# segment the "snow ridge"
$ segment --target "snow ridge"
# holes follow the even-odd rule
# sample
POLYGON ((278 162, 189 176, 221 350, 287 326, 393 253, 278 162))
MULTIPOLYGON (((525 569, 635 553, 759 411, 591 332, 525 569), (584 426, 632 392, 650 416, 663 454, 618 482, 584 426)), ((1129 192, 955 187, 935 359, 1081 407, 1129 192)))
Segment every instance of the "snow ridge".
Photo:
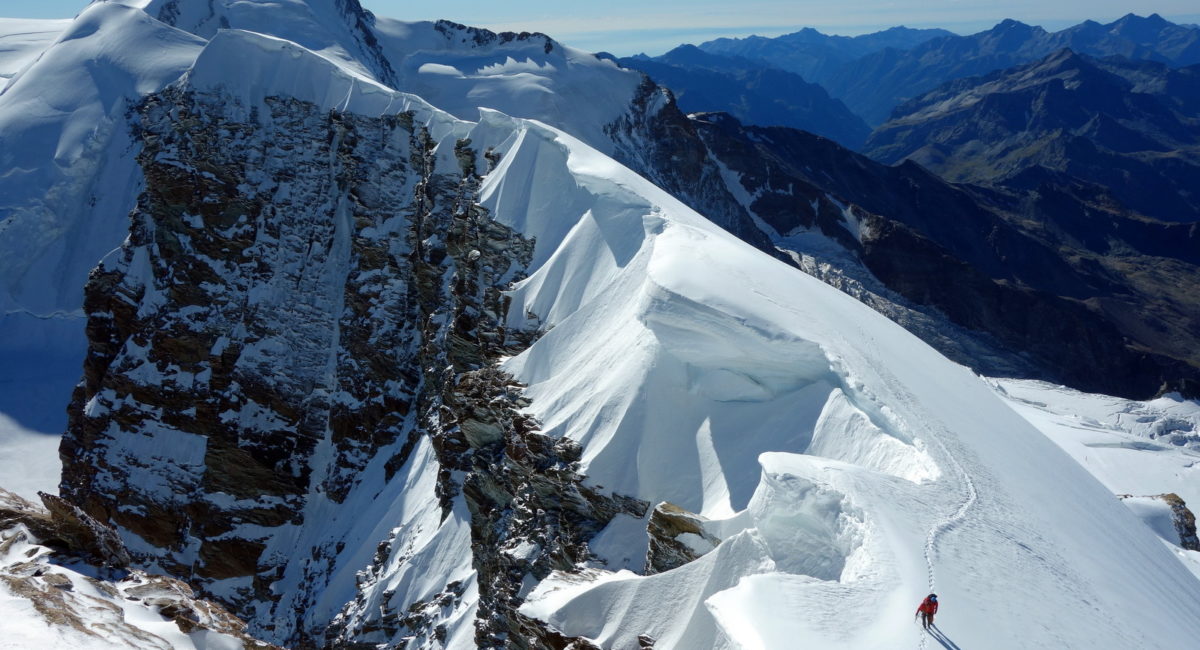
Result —
MULTIPOLYGON (((926 576, 928 592, 934 594, 937 590, 937 574, 936 565, 939 541, 950 531, 966 519, 970 510, 978 501, 978 490, 972 477, 945 442, 954 438, 942 424, 940 419, 924 411, 924 407, 903 387, 892 373, 884 371, 880 373, 882 380, 907 408, 923 415, 916 420, 939 430, 929 438, 940 452, 939 459, 948 463, 953 469, 953 474, 961 484, 962 496, 960 501, 953 511, 934 521, 926 534, 922 554, 926 567, 926 576)), ((919 648, 926 649, 929 635, 922 632, 920 636, 919 648)), ((875 340, 870 338, 870 346, 875 348, 875 340)))

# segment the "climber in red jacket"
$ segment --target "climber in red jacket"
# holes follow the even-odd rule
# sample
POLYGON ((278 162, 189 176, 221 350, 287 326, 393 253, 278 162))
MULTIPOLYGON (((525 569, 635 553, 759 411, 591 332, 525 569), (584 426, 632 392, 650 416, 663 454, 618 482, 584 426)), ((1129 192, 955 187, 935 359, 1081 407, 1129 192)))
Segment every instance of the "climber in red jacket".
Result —
POLYGON ((928 630, 933 625, 934 617, 938 609, 938 602, 936 594, 931 593, 921 603, 914 618, 920 615, 924 630, 928 630))

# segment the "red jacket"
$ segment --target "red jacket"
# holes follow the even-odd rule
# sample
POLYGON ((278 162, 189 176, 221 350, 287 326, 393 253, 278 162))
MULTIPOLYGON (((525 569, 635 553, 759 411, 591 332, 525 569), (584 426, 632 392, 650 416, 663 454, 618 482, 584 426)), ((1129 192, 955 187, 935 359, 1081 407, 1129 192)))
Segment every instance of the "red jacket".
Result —
POLYGON ((920 605, 917 612, 925 612, 931 615, 936 614, 938 607, 938 601, 927 596, 920 605))

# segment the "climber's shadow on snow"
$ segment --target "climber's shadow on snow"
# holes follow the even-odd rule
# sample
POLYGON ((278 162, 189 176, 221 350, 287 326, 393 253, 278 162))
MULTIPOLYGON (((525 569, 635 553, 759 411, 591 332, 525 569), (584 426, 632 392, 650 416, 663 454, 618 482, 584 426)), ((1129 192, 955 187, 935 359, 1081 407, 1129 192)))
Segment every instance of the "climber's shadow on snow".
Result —
POLYGON ((959 646, 945 635, 936 625, 931 625, 930 632, 931 636, 944 648, 948 650, 962 650, 960 646, 959 646))

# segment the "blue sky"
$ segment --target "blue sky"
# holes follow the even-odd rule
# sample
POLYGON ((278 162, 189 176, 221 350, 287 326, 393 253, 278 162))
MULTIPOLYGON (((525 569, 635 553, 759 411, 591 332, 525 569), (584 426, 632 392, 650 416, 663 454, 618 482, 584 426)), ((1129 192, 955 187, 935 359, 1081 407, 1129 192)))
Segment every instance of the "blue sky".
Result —
MULTIPOLYGON (((985 29, 1006 17, 1057 30, 1088 18, 1108 22, 1132 11, 1142 15, 1156 12, 1177 22, 1200 22, 1200 12, 1196 0, 886 0, 858 0, 835 2, 828 0, 748 0, 742 3, 729 0, 612 0, 580 2, 557 0, 448 0, 440 2, 413 2, 409 0, 361 0, 365 6, 379 15, 409 20, 444 18, 498 30, 545 32, 567 44, 593 51, 605 50, 622 56, 642 51, 656 55, 680 43, 695 43, 721 36, 778 35, 809 25, 827 33, 860 34, 902 24, 912 27, 942 27, 965 34, 985 29)), ((0 17, 71 17, 86 4, 86 0, 0 0, 0 17)))

